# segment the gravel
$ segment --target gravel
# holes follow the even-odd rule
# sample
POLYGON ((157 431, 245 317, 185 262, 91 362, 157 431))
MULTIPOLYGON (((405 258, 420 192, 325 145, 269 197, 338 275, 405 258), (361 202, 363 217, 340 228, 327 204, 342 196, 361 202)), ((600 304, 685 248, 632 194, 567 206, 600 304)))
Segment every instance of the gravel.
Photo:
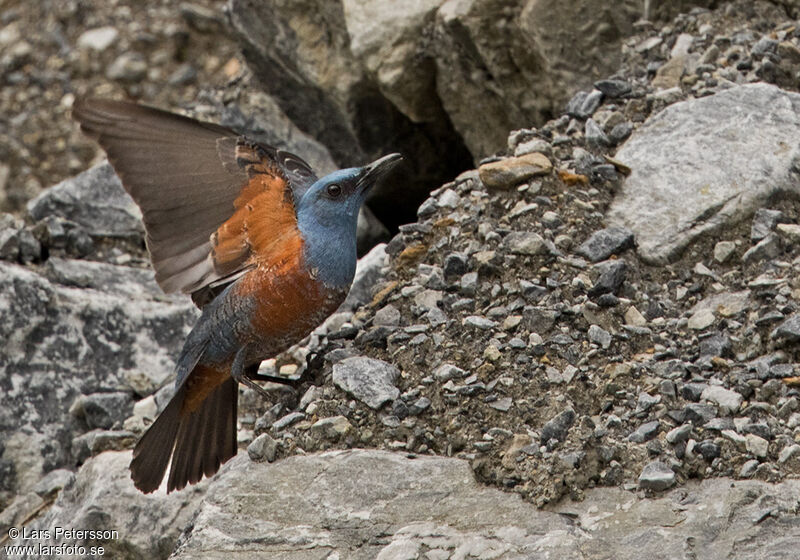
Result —
POLYGON ((569 428, 571 427, 575 420, 575 412, 571 409, 567 409, 546 423, 542 428, 542 442, 548 442, 554 439, 560 442, 566 439, 569 428))
POLYGON ((594 87, 605 95, 605 97, 612 99, 619 98, 631 92, 632 86, 627 81, 615 79, 609 79, 605 80, 600 80, 594 83, 594 87))
POLYGON ((629 230, 623 228, 613 227, 596 231, 585 241, 578 248, 576 253, 586 258, 594 263, 608 259, 611 255, 619 253, 633 246, 634 238, 633 233, 629 230))
POLYGON ((276 457, 278 443, 268 434, 262 433, 249 444, 247 448, 247 452, 251 460, 258 462, 266 461, 273 462, 276 457))
POLYGON ((6 129, 0 140, 0 211, 21 212, 25 203, 44 188, 71 176, 99 157, 97 145, 80 135, 70 117, 70 108, 77 95, 128 97, 171 108, 196 104, 201 87, 220 87, 239 75, 243 67, 239 61, 235 42, 221 31, 224 0, 167 0, 156 4, 127 0, 111 3, 100 0, 64 0, 56 2, 17 2, 0 10, 0 73, 3 77, 3 86, 0 90, 0 109, 6 129), (186 79, 187 63, 194 79, 186 79), (183 79, 174 79, 181 71, 183 79))

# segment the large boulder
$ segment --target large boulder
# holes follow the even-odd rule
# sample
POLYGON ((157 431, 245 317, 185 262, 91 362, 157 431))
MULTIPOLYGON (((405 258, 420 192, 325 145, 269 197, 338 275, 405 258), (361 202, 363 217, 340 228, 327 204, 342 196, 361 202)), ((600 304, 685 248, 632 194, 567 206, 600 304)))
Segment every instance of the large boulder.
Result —
POLYGON ((126 392, 130 394, 152 392, 168 379, 173 370, 174 360, 197 313, 188 298, 164 296, 156 285, 151 270, 93 262, 51 258, 43 268, 36 269, 0 262, 0 339, 0 391, 2 398, 0 409, 0 439, 3 443, 1 461, 7 467, 3 482, 3 490, 22 492, 30 489, 48 470, 74 464, 72 440, 89 428, 69 414, 70 408, 79 396, 97 393, 126 392))
POLYGON ((436 36, 437 85, 439 97, 456 129, 464 138, 474 156, 483 157, 503 148, 508 131, 521 125, 539 125, 561 108, 574 91, 591 85, 593 81, 614 71, 619 66, 621 41, 633 33, 633 24, 642 14, 640 0, 627 0, 611 4, 592 0, 449 0, 443 3, 437 15, 436 36))
POLYGON ((28 212, 35 221, 50 216, 56 216, 76 223, 92 235, 118 237, 142 235, 143 231, 141 212, 132 199, 124 190, 120 181, 110 164, 106 162, 93 167, 46 190, 27 203, 28 212))
POLYGON ((390 3, 285 1, 232 0, 230 6, 231 20, 242 44, 244 55, 260 84, 300 128, 325 144, 338 165, 343 167, 361 164, 390 152, 399 151, 407 157, 409 166, 401 179, 388 180, 370 194, 369 204, 379 219, 391 227, 414 220, 414 211, 433 185, 439 184, 469 166, 470 156, 458 134, 454 131, 434 91, 435 65, 423 46, 432 28, 434 2, 404 3, 401 10, 390 3), (399 11, 404 17, 389 17, 399 11))
POLYGON ((605 558, 666 560, 686 557, 689 549, 694 557, 715 560, 731 558, 746 558, 750 560, 787 559, 796 557, 796 546, 800 537, 800 518, 790 513, 789 503, 800 489, 797 479, 774 485, 758 481, 735 481, 725 478, 694 481, 659 498, 642 499, 620 489, 602 488, 591 491, 582 503, 562 503, 552 509, 576 519, 579 526, 587 531, 589 537, 581 545, 582 559, 597 560, 605 558))
POLYGON ((634 232, 640 256, 649 263, 665 263, 677 259, 688 245, 705 233, 718 232, 751 215, 769 201, 784 197, 800 198, 796 172, 800 163, 800 95, 766 84, 754 84, 735 87, 712 96, 674 104, 649 119, 616 154, 616 158, 631 168, 632 172, 610 208, 607 219, 610 224, 625 227, 634 232))
POLYGON ((411 456, 381 451, 352 450, 294 457, 272 464, 254 463, 244 454, 234 459, 212 483, 191 528, 182 537, 172 560, 274 558, 278 559, 359 558, 575 558, 682 558, 688 540, 699 558, 720 559, 734 557, 758 559, 794 557, 794 543, 800 535, 800 521, 794 514, 793 498, 800 489, 797 480, 775 485, 754 481, 738 482, 722 479, 693 483, 657 499, 643 499, 625 490, 608 488, 589 491, 584 502, 565 502, 546 512, 516 496, 477 483, 466 461, 435 456, 411 456))
POLYGON ((423 37, 432 31, 436 13, 443 0, 418 0, 400 3, 381 0, 343 0, 343 4, 351 55, 362 62, 367 76, 376 83, 381 93, 414 123, 432 122, 441 117, 438 106, 429 102, 436 94, 434 61, 425 53, 423 37))
POLYGON ((422 555, 424 550, 461 551, 460 558, 492 550, 496 557, 505 553, 521 554, 554 538, 563 550, 577 555, 577 530, 568 519, 542 511, 514 496, 481 485, 474 480, 467 462, 439 457, 419 457, 415 459, 383 451, 354 450, 291 458, 269 465, 251 462, 245 455, 237 457, 209 490, 192 528, 182 539, 172 558, 176 560, 223 558, 233 559, 284 558, 304 559, 338 557, 359 558, 414 558, 422 555), (397 556, 399 548, 414 550, 404 556, 397 556))
MULTIPOLYGON (((130 451, 109 451, 92 458, 83 465, 72 481, 68 483, 50 508, 33 521, 24 525, 30 535, 35 531, 45 538, 12 539, 8 545, 47 546, 67 546, 86 549, 88 554, 75 554, 74 557, 89 557, 91 548, 103 547, 103 554, 91 555, 95 557, 123 558, 131 560, 166 559, 174 548, 179 536, 191 521, 207 486, 207 482, 203 482, 184 491, 168 495, 164 489, 145 495, 134 487, 129 475, 130 451), (76 533, 56 535, 57 528, 93 531, 101 538, 93 539, 76 533), (44 536, 49 531, 50 539, 44 536)), ((43 555, 36 558, 60 558, 56 553, 43 555)))

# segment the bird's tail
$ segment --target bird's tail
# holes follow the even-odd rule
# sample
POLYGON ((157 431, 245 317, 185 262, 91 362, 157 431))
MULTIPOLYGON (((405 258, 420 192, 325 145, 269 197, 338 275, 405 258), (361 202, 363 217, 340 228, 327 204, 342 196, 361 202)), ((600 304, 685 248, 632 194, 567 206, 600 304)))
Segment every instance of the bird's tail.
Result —
POLYGON ((130 469, 134 485, 144 493, 154 492, 160 485, 172 456, 172 462, 168 483, 167 492, 181 489, 202 479, 203 475, 211 476, 219 470, 220 465, 235 455, 237 451, 236 426, 238 398, 238 383, 230 377, 213 390, 201 404, 189 412, 185 411, 184 402, 187 395, 187 384, 183 383, 164 410, 141 438, 134 449, 130 469))

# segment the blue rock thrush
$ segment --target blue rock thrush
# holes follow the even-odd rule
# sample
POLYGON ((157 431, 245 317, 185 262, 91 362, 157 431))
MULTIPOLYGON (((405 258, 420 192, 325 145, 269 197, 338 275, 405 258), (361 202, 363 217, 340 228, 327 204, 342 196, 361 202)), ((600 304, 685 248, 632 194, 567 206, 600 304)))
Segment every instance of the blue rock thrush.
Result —
POLYGON ((176 365, 176 389, 173 398, 136 445, 130 467, 134 485, 146 494, 158 489, 171 460, 167 491, 179 490, 217 472, 221 464, 237 453, 237 412, 238 382, 265 392, 253 379, 276 380, 257 373, 259 362, 280 353, 307 335, 342 304, 352 282, 356 264, 356 228, 358 212, 370 187, 403 158, 394 153, 365 166, 337 171, 319 179, 307 163, 294 154, 252 141, 226 128, 132 103, 95 99, 76 101, 72 112, 84 132, 101 144, 126 189, 142 210, 147 244, 158 284, 164 291, 189 293, 203 313, 188 337, 176 365))

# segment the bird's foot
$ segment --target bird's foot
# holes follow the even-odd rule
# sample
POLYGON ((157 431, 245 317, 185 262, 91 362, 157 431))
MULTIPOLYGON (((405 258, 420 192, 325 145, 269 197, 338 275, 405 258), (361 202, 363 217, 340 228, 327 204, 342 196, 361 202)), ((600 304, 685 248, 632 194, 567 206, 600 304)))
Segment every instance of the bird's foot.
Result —
POLYGON ((240 377, 234 376, 235 380, 254 390, 262 396, 262 398, 271 399, 272 397, 268 391, 256 383, 251 379, 244 375, 238 376, 240 377))

